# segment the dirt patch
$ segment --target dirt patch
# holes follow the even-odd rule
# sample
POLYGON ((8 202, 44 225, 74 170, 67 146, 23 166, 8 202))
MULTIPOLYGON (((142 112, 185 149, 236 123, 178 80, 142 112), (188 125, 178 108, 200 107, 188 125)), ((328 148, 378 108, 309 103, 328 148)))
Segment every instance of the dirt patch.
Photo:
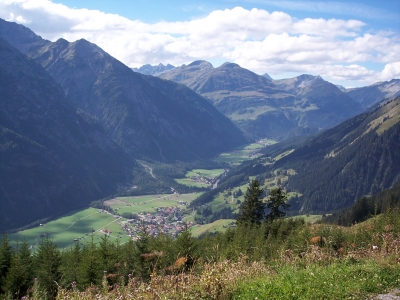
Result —
POLYGON ((367 300, 399 300, 400 298, 400 289, 395 289, 391 291, 391 292, 383 294, 379 294, 373 297, 366 299, 367 300))

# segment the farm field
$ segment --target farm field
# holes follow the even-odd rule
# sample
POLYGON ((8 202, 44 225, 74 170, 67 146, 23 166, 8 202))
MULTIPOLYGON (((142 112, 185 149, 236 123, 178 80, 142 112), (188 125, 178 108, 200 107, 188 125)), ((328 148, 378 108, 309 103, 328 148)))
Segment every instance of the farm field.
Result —
POLYGON ((185 178, 183 178, 175 179, 175 181, 181 184, 189 186, 200 187, 200 188, 205 187, 205 188, 210 187, 210 181, 211 181, 225 172, 225 170, 223 169, 213 169, 209 170, 205 169, 193 169, 185 174, 185 178))
POLYGON ((178 204, 182 201, 189 203, 202 194, 200 193, 192 193, 190 194, 168 194, 152 195, 129 197, 120 197, 105 201, 105 204, 116 210, 119 215, 126 212, 137 214, 142 213, 151 213, 156 211, 160 207, 178 206, 185 209, 185 205, 178 204))
POLYGON ((267 141, 258 143, 254 143, 249 145, 244 145, 243 147, 232 150, 233 151, 223 153, 214 159, 215 161, 220 162, 231 164, 238 164, 246 160, 249 160, 259 156, 256 152, 267 145, 273 144, 275 142, 267 140, 269 141, 267 141))
POLYGON ((202 225, 193 227, 191 228, 191 232, 193 236, 197 237, 207 232, 224 232, 228 227, 229 229, 229 223, 234 222, 236 221, 232 219, 221 219, 223 220, 218 220, 212 223, 202 225), (223 227, 226 226, 225 228, 223 227))
POLYGON ((47 234, 50 239, 61 248, 63 248, 74 243, 74 239, 84 237, 86 233, 90 234, 94 230, 98 230, 115 221, 115 219, 112 215, 105 213, 101 213, 99 209, 89 208, 84 210, 76 212, 73 212, 56 220, 46 223, 41 226, 25 230, 14 234, 10 234, 10 240, 15 241, 26 239, 29 245, 36 246, 42 237, 43 237, 47 234))

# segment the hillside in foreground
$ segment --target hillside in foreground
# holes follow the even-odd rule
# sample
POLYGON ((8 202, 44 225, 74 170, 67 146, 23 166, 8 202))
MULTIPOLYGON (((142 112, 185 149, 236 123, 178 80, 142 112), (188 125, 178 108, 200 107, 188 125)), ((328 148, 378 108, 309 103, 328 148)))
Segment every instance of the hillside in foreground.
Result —
MULTIPOLYGON (((105 236, 98 247, 90 243, 81 248, 76 245, 68 250, 61 252, 53 248, 50 240, 44 238, 37 252, 31 257, 22 254, 28 251, 22 242, 18 253, 12 254, 13 260, 3 281, 5 288, 20 296, 26 295, 27 287, 34 285, 25 299, 42 299, 46 296, 51 299, 57 294, 57 299, 160 299, 188 299, 282 299, 365 299, 377 293, 382 293, 400 286, 398 279, 400 275, 399 249, 400 241, 400 213, 395 210, 388 210, 383 214, 351 227, 319 224, 311 225, 300 219, 282 219, 256 227, 240 226, 220 234, 206 236, 201 239, 194 239, 188 231, 184 231, 175 240, 163 235, 152 237, 143 234, 137 242, 123 244, 113 243, 105 236), (17 267, 23 257, 27 266, 34 264, 34 269, 17 267), (22 271, 16 281, 7 274, 14 274, 18 270, 22 271), (16 289, 22 282, 26 282, 25 289, 16 289), (47 255, 54 258, 50 261, 42 259, 47 255), (46 268, 52 263, 51 273, 46 268)), ((7 242, 4 237, 0 249, 3 253, 7 242)))

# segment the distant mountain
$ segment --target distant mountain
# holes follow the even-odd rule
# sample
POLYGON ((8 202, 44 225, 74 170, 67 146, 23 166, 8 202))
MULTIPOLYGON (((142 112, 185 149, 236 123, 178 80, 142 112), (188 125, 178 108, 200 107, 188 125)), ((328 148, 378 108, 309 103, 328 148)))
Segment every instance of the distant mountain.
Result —
POLYGON ((315 132, 335 125, 363 111, 363 107, 332 84, 323 80, 322 78, 309 75, 303 75, 295 78, 282 80, 271 80, 266 76, 261 76, 232 63, 226 63, 216 69, 209 63, 205 61, 195 61, 191 65, 179 67, 161 74, 161 78, 175 81, 184 84, 211 101, 218 109, 238 125, 244 132, 256 138, 267 137, 282 140, 294 136, 315 132))
POLYGON ((292 191, 299 191, 302 195, 297 207, 300 211, 309 212, 325 212, 334 211, 350 205, 357 199, 365 195, 372 195, 389 188, 400 182, 400 96, 394 100, 370 112, 364 113, 350 119, 335 127, 324 132, 307 142, 289 155, 278 161, 275 167, 279 168, 283 166, 293 168, 298 173, 294 176, 290 177, 286 187, 292 191))
POLYGON ((132 170, 135 166, 133 160, 117 145, 107 137, 102 127, 84 113, 77 114, 75 109, 66 101, 63 91, 38 63, 24 55, 0 38, 0 207, 0 230, 19 227, 49 216, 62 214, 74 209, 83 207, 94 200, 115 194, 118 188, 126 186, 132 182, 132 170))
POLYGON ((371 107, 375 104, 384 99, 393 99, 400 95, 400 79, 391 79, 393 80, 382 82, 378 82, 369 86, 357 88, 347 89, 345 92, 352 98, 356 101, 366 107, 371 107))
MULTIPOLYGON (((208 158, 222 151, 246 142, 244 136, 231 121, 220 113, 206 100, 186 87, 171 82, 158 80, 163 89, 159 88, 152 77, 136 73, 94 44, 82 39, 72 43, 65 40, 61 39, 53 43, 45 43, 42 48, 24 47, 26 54, 39 62, 64 90, 67 99, 76 107, 84 111, 97 120, 104 127, 107 134, 128 153, 137 158, 151 159, 160 161, 193 160, 208 158)), ((2 22, 0 27, 7 27, 9 32, 16 26, 12 23, 2 22)), ((11 41, 17 45, 25 43, 13 40, 11 41)))
POLYGON ((157 76, 163 73, 163 72, 171 70, 175 68, 173 65, 167 64, 165 67, 161 62, 159 65, 155 66, 153 66, 149 64, 143 65, 142 67, 138 68, 132 68, 133 71, 146 75, 150 75, 157 76))
POLYGON ((344 86, 340 85, 336 85, 336 88, 337 86, 340 90, 345 92, 346 90, 346 88, 344 86))
POLYGON ((296 119, 299 125, 303 127, 322 128, 330 128, 342 122, 347 119, 364 111, 364 108, 350 97, 341 91, 338 87, 331 83, 324 80, 319 76, 305 75, 301 75, 290 79, 285 79, 273 81, 278 87, 296 96, 296 100, 293 105, 297 106, 291 110, 292 118, 296 119))
POLYGON ((262 75, 263 77, 267 78, 267 79, 272 81, 274 79, 268 74, 266 73, 262 75))

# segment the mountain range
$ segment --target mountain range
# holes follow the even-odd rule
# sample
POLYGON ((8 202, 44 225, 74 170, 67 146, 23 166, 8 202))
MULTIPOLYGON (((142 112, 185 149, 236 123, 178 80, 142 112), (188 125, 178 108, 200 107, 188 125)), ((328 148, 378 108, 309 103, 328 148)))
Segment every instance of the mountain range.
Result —
POLYGON ((104 128, 107 134, 128 153, 136 158, 149 159, 168 162, 203 159, 246 142, 243 135, 230 120, 217 111, 213 105, 191 90, 181 85, 136 73, 94 44, 82 39, 72 43, 61 38, 53 43, 42 39, 23 26, 3 21, 0 24, 0 34, 12 45, 41 64, 61 87, 70 103, 96 119, 104 128))
MULTIPOLYGON (((205 61, 196 61, 186 66, 176 67, 170 65, 146 66, 133 70, 108 54, 98 46, 83 39, 72 42, 61 39, 53 42, 43 39, 26 27, 0 19, 0 155, 0 226, 1 230, 19 227, 87 205, 91 201, 103 198, 133 187, 133 182, 145 182, 147 177, 138 178, 150 167, 143 168, 143 162, 186 163, 207 160, 220 153, 259 138, 272 138, 279 141, 312 133, 343 123, 318 135, 302 144, 303 139, 280 145, 297 145, 292 154, 277 162, 276 166, 295 168, 298 175, 291 177, 286 184, 288 189, 299 191, 303 196, 294 205, 300 211, 329 211, 343 207, 360 195, 373 194, 399 181, 398 160, 398 137, 398 99, 360 115, 358 114, 377 105, 384 98, 393 99, 400 91, 398 79, 358 89, 341 89, 318 76, 304 75, 289 79, 273 80, 267 73, 261 76, 232 63, 226 63, 217 68, 205 61)), ((251 161, 252 175, 269 168, 251 161)), ((158 183, 150 171, 153 185, 158 183)))
POLYGON ((293 136, 316 132, 322 129, 331 127, 363 111, 364 107, 334 85, 324 80, 318 76, 304 75, 284 80, 272 80, 268 75, 261 76, 232 63, 225 63, 216 69, 209 63, 205 61, 196 61, 186 66, 178 67, 160 74, 161 78, 175 81, 184 84, 209 100, 223 113, 248 135, 254 138, 262 138, 266 137, 281 141, 293 136))

